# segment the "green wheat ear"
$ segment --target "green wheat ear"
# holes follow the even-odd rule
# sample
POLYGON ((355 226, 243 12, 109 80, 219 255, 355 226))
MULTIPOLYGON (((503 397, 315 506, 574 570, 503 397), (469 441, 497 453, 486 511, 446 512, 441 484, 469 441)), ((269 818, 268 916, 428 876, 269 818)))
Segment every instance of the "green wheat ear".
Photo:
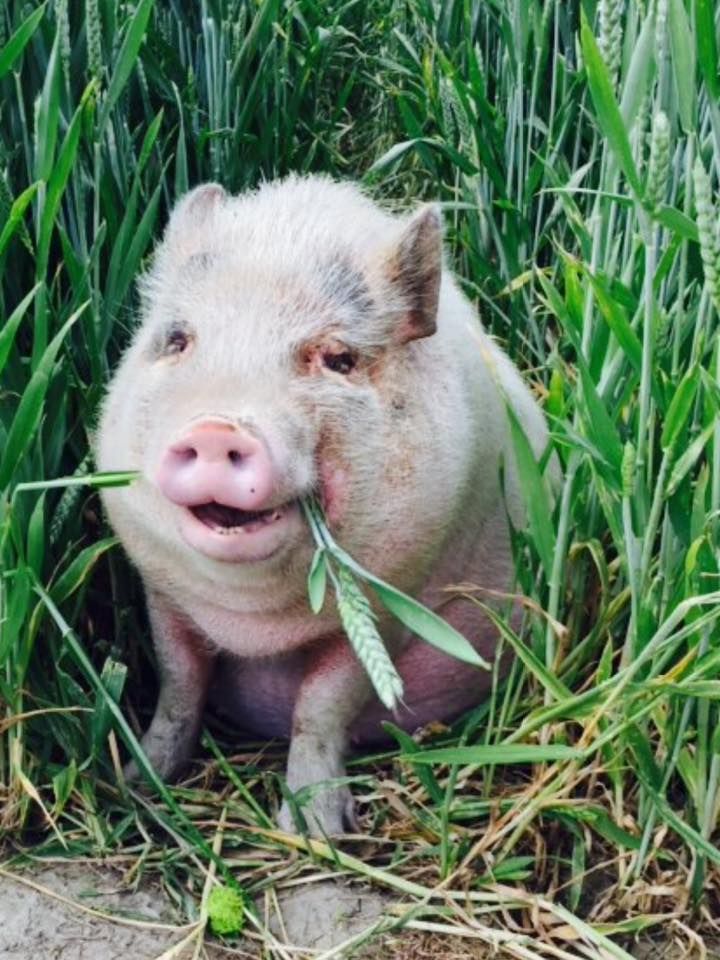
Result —
POLYGON ((650 139, 650 152, 647 177, 646 197, 651 210, 656 211, 663 203, 667 188, 670 163, 670 127, 666 114, 662 111, 658 111, 653 118, 650 139))
POLYGON ((695 192, 696 220, 699 236, 701 256, 706 286, 716 309, 720 310, 720 244, 717 233, 717 210, 713 200, 710 179, 701 159, 697 157, 694 164, 693 175, 695 192))
POLYGON ((322 510, 315 500, 303 500, 303 507, 317 546, 308 577, 308 595, 311 609, 318 614, 324 605, 328 574, 335 590, 337 608, 342 626, 355 653, 365 670, 378 697, 385 707, 392 710, 397 706, 403 692, 402 681, 385 647, 376 625, 377 618, 366 595, 353 572, 343 560, 340 551, 335 549, 327 528, 322 510))
POLYGON ((622 0, 600 0, 598 7, 598 14, 600 30, 598 44, 609 73, 614 88, 617 84, 621 62, 623 33, 622 28, 622 19, 623 5, 622 0))
POLYGON ((376 626, 376 617, 364 592, 347 567, 340 565, 337 570, 335 582, 337 605, 343 627, 358 658, 364 667, 381 702, 389 709, 394 709, 403 693, 402 681, 385 647, 376 626))
POLYGON ((376 626, 376 618, 359 580, 372 590, 377 600, 412 633, 447 654, 478 668, 490 670, 490 666, 456 629, 419 601, 390 585, 363 567, 335 542, 329 530, 321 507, 314 497, 302 498, 301 504, 317 547, 308 575, 308 599, 312 611, 317 614, 324 606, 328 576, 334 586, 340 619, 352 646, 365 669, 382 703, 390 709, 395 707, 403 692, 402 682, 384 646, 376 626))

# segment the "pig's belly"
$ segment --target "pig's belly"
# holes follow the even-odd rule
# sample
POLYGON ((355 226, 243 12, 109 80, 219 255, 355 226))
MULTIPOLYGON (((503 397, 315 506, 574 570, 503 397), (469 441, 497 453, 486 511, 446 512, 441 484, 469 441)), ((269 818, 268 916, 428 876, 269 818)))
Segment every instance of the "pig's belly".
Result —
MULTIPOLYGON (((381 725, 383 721, 390 721, 410 732, 432 721, 448 721, 482 701, 490 685, 490 672, 471 667, 438 651, 421 641, 412 641, 397 660, 396 665, 404 683, 404 705, 393 715, 374 697, 350 728, 351 740, 358 745, 388 742, 381 725)), ((245 660, 223 657, 219 662, 211 693, 211 702, 242 728, 265 738, 277 737, 288 739, 291 733, 293 709, 302 675, 302 651, 275 657, 245 660)))

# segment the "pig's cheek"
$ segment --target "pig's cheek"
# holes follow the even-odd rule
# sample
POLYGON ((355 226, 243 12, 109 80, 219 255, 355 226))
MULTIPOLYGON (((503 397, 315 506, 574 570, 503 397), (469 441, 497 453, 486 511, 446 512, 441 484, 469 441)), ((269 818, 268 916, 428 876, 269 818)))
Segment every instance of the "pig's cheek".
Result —
POLYGON ((319 473, 321 500, 327 519, 331 525, 339 525, 345 513, 349 497, 349 474, 347 468, 335 461, 320 458, 319 473))

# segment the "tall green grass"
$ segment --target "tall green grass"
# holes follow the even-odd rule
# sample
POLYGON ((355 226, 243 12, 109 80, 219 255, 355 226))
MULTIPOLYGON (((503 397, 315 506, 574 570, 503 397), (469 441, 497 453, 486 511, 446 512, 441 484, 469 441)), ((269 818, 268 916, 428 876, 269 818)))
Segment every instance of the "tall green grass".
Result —
POLYGON ((675 908, 674 889, 697 930, 717 906, 720 745, 718 734, 720 455, 718 313, 720 302, 718 23, 712 0, 600 0, 599 4, 543 0, 348 0, 219 0, 197 4, 58 0, 35 6, 9 1, 0 6, 0 518, 0 786, 5 837, 71 853, 118 851, 162 872, 171 891, 199 890, 195 862, 178 837, 206 846, 214 811, 226 810, 224 862, 254 890, 280 874, 287 842, 266 833, 277 788, 250 752, 233 765, 210 737, 216 793, 188 787, 142 801, 117 784, 117 737, 129 740, 154 696, 139 586, 102 521, 96 493, 80 485, 39 490, 32 482, 90 472, 89 437, 105 381, 129 335, 135 304, 133 284, 177 195, 205 178, 239 190, 294 169, 363 179, 371 193, 397 205, 437 197, 444 205, 451 259, 487 325, 522 367, 544 403, 565 477, 553 509, 532 462, 523 471, 531 525, 515 537, 519 589, 529 599, 522 637, 498 627, 517 655, 509 680, 431 752, 398 735, 404 760, 356 761, 368 799, 367 832, 378 839, 371 867, 336 851, 334 869, 367 875, 421 903, 436 882, 475 897, 446 900, 448 927, 481 929, 481 910, 503 925, 503 905, 531 932, 538 908, 555 918, 532 948, 539 957, 564 923, 600 957, 602 939, 650 928, 675 908), (520 745, 547 746, 547 764, 512 769, 520 745), (277 866, 262 875, 232 854, 241 842, 277 866), (389 807, 375 788, 387 774, 398 803, 389 807))

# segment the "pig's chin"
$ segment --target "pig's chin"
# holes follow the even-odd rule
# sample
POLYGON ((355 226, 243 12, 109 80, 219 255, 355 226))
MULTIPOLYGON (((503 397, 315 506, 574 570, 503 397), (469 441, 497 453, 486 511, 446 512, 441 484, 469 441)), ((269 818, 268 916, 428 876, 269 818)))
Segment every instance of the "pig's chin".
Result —
POLYGON ((214 502, 180 508, 180 534, 190 547, 212 559, 229 563, 257 563, 268 560, 283 552, 297 540, 302 528, 299 505, 297 501, 290 502, 267 510, 246 511, 214 502))

